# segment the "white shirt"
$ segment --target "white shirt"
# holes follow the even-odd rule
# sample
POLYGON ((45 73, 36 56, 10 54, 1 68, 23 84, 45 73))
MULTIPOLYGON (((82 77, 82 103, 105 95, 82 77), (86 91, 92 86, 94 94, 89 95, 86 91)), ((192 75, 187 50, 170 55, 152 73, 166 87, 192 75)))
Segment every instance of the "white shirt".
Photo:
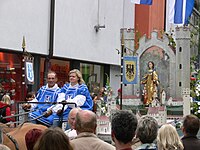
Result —
POLYGON ((69 138, 70 140, 74 139, 77 135, 77 133, 75 129, 69 129, 65 131, 65 133, 69 138))

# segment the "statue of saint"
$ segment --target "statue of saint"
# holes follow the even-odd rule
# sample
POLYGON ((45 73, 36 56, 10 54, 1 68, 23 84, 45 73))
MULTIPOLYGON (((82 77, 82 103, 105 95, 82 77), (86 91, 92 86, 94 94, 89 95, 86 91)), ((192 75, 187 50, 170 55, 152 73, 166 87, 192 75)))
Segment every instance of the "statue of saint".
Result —
POLYGON ((144 93, 144 104, 147 105, 151 104, 152 100, 153 100, 158 97, 157 92, 158 92, 157 88, 159 83, 158 76, 158 75, 155 70, 154 67, 154 63, 151 61, 149 61, 148 64, 148 73, 144 75, 144 77, 142 79, 141 84, 144 84, 143 95, 144 93))

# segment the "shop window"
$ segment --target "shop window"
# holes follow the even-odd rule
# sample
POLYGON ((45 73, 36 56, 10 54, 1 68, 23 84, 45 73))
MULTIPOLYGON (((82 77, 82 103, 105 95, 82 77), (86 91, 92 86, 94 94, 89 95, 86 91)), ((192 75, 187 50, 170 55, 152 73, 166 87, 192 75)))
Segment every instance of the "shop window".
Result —
POLYGON ((82 63, 80 65, 80 71, 82 72, 83 78, 85 82, 89 89, 90 93, 93 93, 98 94, 99 90, 103 85, 103 66, 99 65, 90 64, 82 63))
MULTIPOLYGON (((69 61, 58 60, 56 59, 51 59, 49 65, 49 70, 55 71, 57 75, 58 79, 58 83, 57 81, 59 87, 62 87, 67 81, 68 83, 68 74, 70 70, 69 69, 69 61)), ((43 86, 44 84, 44 60, 46 59, 42 58, 41 61, 40 75, 41 77, 40 82, 40 86, 43 86)))
MULTIPOLYGON (((6 94, 10 96, 12 101, 11 102, 23 101, 23 96, 25 93, 26 92, 25 85, 22 85, 23 80, 22 73, 22 56, 18 54, 13 54, 2 52, 0 52, 0 98, 1 100, 2 96, 6 94)), ((15 105, 12 105, 12 109, 15 109, 15 105)))

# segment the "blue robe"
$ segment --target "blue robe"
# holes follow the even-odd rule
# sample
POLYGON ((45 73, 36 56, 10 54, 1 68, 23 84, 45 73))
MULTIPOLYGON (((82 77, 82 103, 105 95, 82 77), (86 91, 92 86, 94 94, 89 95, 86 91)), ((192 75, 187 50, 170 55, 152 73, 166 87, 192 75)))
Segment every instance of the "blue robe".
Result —
MULTIPOLYGON (((39 102, 52 102, 50 103, 56 102, 60 88, 57 85, 52 88, 47 88, 47 86, 44 86, 40 88, 36 96, 36 98, 38 101, 39 102)), ((46 112, 48 108, 52 106, 52 104, 39 104, 33 109, 37 110, 29 114, 31 119, 34 119, 44 114, 44 112, 46 112)), ((43 117, 36 119, 39 121, 44 124, 48 126, 51 126, 53 123, 53 118, 49 116, 49 117, 45 118, 47 117, 43 117)))
MULTIPOLYGON (((84 110, 92 110, 93 106, 93 101, 91 97, 88 89, 86 85, 85 84, 77 85, 77 87, 71 87, 70 84, 66 84, 61 88, 60 93, 64 93, 65 94, 65 98, 63 99, 57 100, 57 102, 65 100, 69 101, 68 100, 70 97, 71 101, 69 102, 73 102, 73 98, 74 98, 79 95, 84 96, 86 98, 85 102, 81 105, 76 106, 79 107, 84 110)), ((58 120, 61 118, 59 117, 63 117, 63 121, 67 121, 68 119, 68 115, 70 111, 72 108, 66 105, 64 109, 63 115, 64 116, 59 116, 55 114, 54 119, 54 120, 58 120)))

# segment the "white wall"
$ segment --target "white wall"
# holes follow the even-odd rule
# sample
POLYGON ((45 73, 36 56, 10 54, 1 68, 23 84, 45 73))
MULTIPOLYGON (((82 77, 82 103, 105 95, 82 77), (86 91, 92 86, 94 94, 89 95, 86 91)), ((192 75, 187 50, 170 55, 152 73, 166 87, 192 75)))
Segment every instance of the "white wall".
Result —
POLYGON ((47 54, 48 52, 49 29, 49 18, 50 0, 1 0, 0 3, 0 48, 12 49, 15 50, 22 51, 22 40, 24 35, 26 39, 27 50, 31 52, 43 54, 47 54))
MULTIPOLYGON (((120 57, 115 49, 120 49, 120 28, 133 28, 133 13, 134 5, 128 0, 56 0, 55 19, 54 56, 84 60, 108 64, 119 65, 120 63, 120 57), (96 33, 93 27, 99 23, 101 25, 105 25, 105 28, 96 33), (99 9, 99 16, 98 13, 98 7, 99 9)), ((0 0, 0 48, 12 49, 18 51, 22 51, 21 45, 23 36, 26 38, 26 49, 30 52, 41 54, 48 54, 49 46, 49 29, 50 7, 50 0, 0 0)))
POLYGON ((133 27, 133 4, 131 4, 129 0, 99 0, 99 22, 98 19, 98 0, 69 0, 65 1, 57 0, 56 5, 56 15, 55 38, 55 50, 54 55, 62 57, 64 55, 68 58, 83 60, 88 60, 102 63, 120 65, 120 57, 115 49, 120 49, 120 28, 125 27, 133 27), (105 25, 105 27, 98 32, 94 31, 94 26, 98 24, 98 21, 100 25, 105 25))
POLYGON ((117 96, 118 92, 118 90, 120 87, 121 75, 120 77, 121 67, 119 66, 112 66, 111 64, 110 69, 110 85, 113 91, 113 93, 114 95, 112 96, 117 96))

